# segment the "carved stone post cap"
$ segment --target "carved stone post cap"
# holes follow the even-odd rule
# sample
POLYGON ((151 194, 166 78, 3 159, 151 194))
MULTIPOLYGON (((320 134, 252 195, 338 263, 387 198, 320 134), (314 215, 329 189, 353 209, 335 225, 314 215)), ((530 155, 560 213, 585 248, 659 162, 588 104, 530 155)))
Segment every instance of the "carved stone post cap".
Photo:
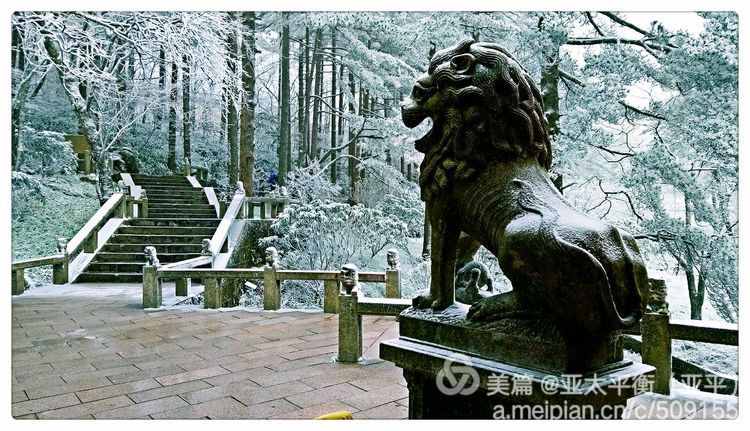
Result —
POLYGON ((160 265, 157 254, 156 248, 152 246, 148 246, 144 248, 144 254, 146 258, 147 262, 148 265, 153 266, 158 266, 160 265))
POLYGON ((400 258, 398 250, 392 248, 387 250, 387 254, 386 254, 388 269, 394 270, 398 269, 400 262, 400 258))
POLYGON ((266 265, 270 266, 274 266, 278 264, 279 256, 278 250, 275 247, 271 246, 265 249, 265 259, 266 265))
POLYGON ((206 238, 204 238, 201 242, 201 250, 200 254, 204 256, 208 256, 212 255, 212 253, 210 249, 211 247, 211 243, 210 239, 206 238))
POLYGON ((660 279, 649 279, 649 290, 647 302, 647 311, 653 313, 668 313, 667 288, 665 281, 660 279))
POLYGON ((57 252, 65 254, 67 253, 67 249, 68 239, 64 237, 59 237, 56 242, 56 246, 57 252))
POLYGON ((236 185, 235 194, 239 194, 246 195, 246 192, 244 188, 244 184, 240 181, 238 181, 236 185))
POLYGON ((341 284, 342 290, 348 295, 352 294, 352 291, 358 287, 358 274, 359 270, 357 266, 351 263, 348 263, 343 265, 340 271, 339 276, 339 280, 341 284))

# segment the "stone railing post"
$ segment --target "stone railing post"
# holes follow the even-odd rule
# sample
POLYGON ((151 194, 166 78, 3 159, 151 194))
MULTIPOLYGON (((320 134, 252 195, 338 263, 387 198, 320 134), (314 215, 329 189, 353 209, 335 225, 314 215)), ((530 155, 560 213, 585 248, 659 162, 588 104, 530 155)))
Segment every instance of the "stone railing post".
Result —
POLYGON ((221 192, 217 198, 218 198, 219 208, 219 218, 223 218, 227 210, 228 206, 228 202, 230 202, 231 198, 227 196, 227 194, 223 192, 221 192))
POLYGON ((84 252, 89 253, 95 253, 98 247, 98 234, 99 230, 98 228, 94 228, 84 242, 83 247, 84 252))
POLYGON ((669 329, 669 317, 668 304, 666 300, 666 285, 664 280, 650 279, 649 284, 649 296, 646 309, 641 322, 642 346, 642 359, 644 363, 654 366, 656 370, 653 388, 654 392, 665 395, 669 395, 672 375, 672 363, 671 340, 669 329))
POLYGON ((123 196, 117 208, 117 217, 123 219, 127 218, 129 202, 129 187, 124 184, 124 181, 120 180, 118 183, 118 187, 123 196))
POLYGON ((146 257, 147 261, 143 268, 143 308, 157 308, 161 307, 162 301, 162 283, 158 276, 157 272, 160 265, 155 247, 149 246, 144 249, 144 253, 146 257))
POLYGON ((191 166, 190 164, 190 160, 188 157, 184 157, 183 162, 183 175, 186 176, 190 176, 192 172, 191 166))
POLYGON ((182 277, 184 278, 179 278, 175 280, 175 296, 187 296, 191 285, 191 278, 182 277))
MULTIPOLYGON (((247 218, 246 199, 243 199, 243 201, 239 211, 236 217, 238 219, 243 219, 247 218)), ((244 184, 240 181, 238 181, 236 187, 234 195, 238 195, 246 196, 246 192, 244 188, 244 184)))
POLYGON ((387 252, 387 262, 385 290, 385 298, 401 298, 400 277, 400 258, 397 250, 393 249, 389 249, 387 252))
POLYGON ((278 252, 275 247, 269 247, 265 249, 266 257, 266 265, 264 266, 263 283, 264 287, 263 292, 263 298, 264 310, 276 310, 280 309, 281 302, 280 287, 280 282, 276 277, 276 271, 279 267, 278 258, 278 252))
POLYGON ((203 278, 204 290, 204 308, 209 309, 219 309, 222 305, 222 299, 223 297, 221 289, 221 280, 214 278, 203 278))
POLYGON ((11 270, 11 283, 12 295, 19 295, 24 293, 25 289, 25 271, 24 267, 19 269, 11 270))
POLYGON ((140 200, 139 212, 138 217, 141 218, 148 218, 149 212, 149 207, 147 194, 145 189, 141 189, 140 200))
POLYGON ((324 280, 324 288, 323 309, 324 313, 337 313, 339 308, 339 294, 340 290, 338 280, 324 280))
POLYGON ((85 174, 88 175, 92 173, 92 158, 91 151, 87 150, 83 152, 83 169, 85 174))
POLYGON ((62 261, 53 265, 53 284, 66 284, 69 280, 69 261, 70 259, 67 250, 67 246, 68 240, 65 238, 58 238, 57 243, 57 252, 61 254, 63 257, 62 261))
POLYGON ((343 265, 339 276, 339 280, 341 284, 341 290, 339 296, 338 335, 338 352, 337 361, 342 362, 355 363, 359 361, 362 355, 362 319, 357 309, 358 305, 358 294, 359 290, 358 277, 358 269, 356 265, 352 264, 343 265))

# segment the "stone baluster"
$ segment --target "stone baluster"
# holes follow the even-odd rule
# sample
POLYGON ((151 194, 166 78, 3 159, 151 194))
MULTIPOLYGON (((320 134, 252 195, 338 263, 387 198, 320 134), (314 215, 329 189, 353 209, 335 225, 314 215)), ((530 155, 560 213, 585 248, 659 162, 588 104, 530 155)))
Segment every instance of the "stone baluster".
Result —
POLYGON ((653 391, 660 394, 669 395, 672 375, 672 363, 671 340, 669 329, 669 312, 666 298, 667 292, 665 280, 650 279, 649 284, 649 294, 646 311, 643 316, 641 322, 642 346, 642 362, 656 367, 653 391))
POLYGON ((120 180, 117 184, 119 191, 123 196, 117 208, 117 217, 122 219, 128 218, 129 207, 130 203, 130 199, 129 187, 125 185, 124 181, 120 180))
POLYGON ((209 309, 219 309, 222 305, 222 299, 221 280, 213 277, 203 279, 204 289, 204 308, 209 309))
POLYGON ((148 198, 146 192, 146 190, 142 188, 141 190, 140 201, 139 214, 139 218, 148 218, 149 216, 149 207, 148 198))
POLYGON ((66 284, 69 280, 69 264, 70 258, 67 249, 68 240, 65 238, 58 238, 56 246, 58 254, 62 255, 62 260, 58 263, 53 264, 53 284, 66 284))
POLYGON ((265 257, 266 263, 264 267, 263 282, 264 287, 263 294, 263 300, 264 310, 276 310, 280 309, 281 302, 280 291, 280 282, 276 276, 276 271, 279 267, 278 256, 278 250, 274 247, 269 247, 265 249, 265 257))
POLYGON ((339 295, 340 289, 338 279, 333 279, 329 280, 324 280, 324 288, 323 309, 324 313, 337 313, 339 308, 339 295))
POLYGON ((144 254, 146 258, 146 263, 143 267, 143 308, 157 308, 161 307, 162 301, 162 283, 157 274, 160 265, 155 247, 149 246, 144 248, 144 254))
POLYGON ((23 267, 18 269, 11 269, 11 283, 12 295, 19 295, 24 293, 26 287, 25 284, 25 270, 23 267))
POLYGON ((99 229, 98 227, 94 227, 91 232, 89 236, 84 240, 83 247, 83 251, 87 253, 95 253, 98 247, 98 237, 99 229))
POLYGON ((362 355, 362 320, 361 316, 358 312, 358 295, 359 291, 358 274, 358 269, 356 265, 352 264, 343 265, 339 275, 339 281, 341 285, 341 290, 339 296, 339 324, 338 329, 339 339, 338 352, 337 361, 342 362, 355 363, 359 361, 362 355))
POLYGON ((385 298, 401 298, 400 275, 400 259, 398 251, 394 249, 389 249, 387 252, 387 268, 385 273, 386 277, 385 290, 385 298))

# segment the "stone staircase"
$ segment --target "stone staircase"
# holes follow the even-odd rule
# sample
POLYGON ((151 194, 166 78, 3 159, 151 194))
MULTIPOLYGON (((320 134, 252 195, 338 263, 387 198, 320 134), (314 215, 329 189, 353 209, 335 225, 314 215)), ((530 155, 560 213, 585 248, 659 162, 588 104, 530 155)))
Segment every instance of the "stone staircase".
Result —
POLYGON ((146 192, 149 204, 148 218, 132 218, 124 221, 106 243, 100 248, 84 271, 77 277, 76 282, 107 282, 138 283, 142 282, 142 268, 145 262, 144 251, 145 246, 155 246, 161 264, 180 261, 200 256, 202 239, 211 238, 220 222, 214 207, 210 205, 205 194, 201 188, 196 188, 183 176, 157 176, 131 175, 134 183, 142 187, 146 192))

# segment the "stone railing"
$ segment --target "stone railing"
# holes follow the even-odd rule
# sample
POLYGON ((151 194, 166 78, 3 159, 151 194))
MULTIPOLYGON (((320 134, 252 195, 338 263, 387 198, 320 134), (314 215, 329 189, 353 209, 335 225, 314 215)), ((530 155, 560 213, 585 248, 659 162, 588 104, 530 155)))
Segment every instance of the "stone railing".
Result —
POLYGON ((237 187, 227 209, 223 213, 222 219, 214 234, 207 244, 204 241, 203 254, 207 254, 215 257, 217 255, 222 252, 228 252, 228 238, 230 228, 236 219, 241 219, 245 218, 244 202, 245 200, 245 191, 241 182, 237 182, 237 187))
POLYGON ((737 393, 738 382, 731 377, 717 374, 688 362, 672 356, 672 340, 679 340, 738 346, 738 325, 716 322, 670 319, 666 294, 666 285, 664 281, 651 279, 647 307, 639 326, 626 331, 630 335, 641 335, 641 341, 626 335, 624 342, 626 348, 640 352, 644 363, 654 366, 656 370, 654 385, 654 392, 669 396, 671 389, 671 378, 676 378, 696 387, 723 393, 737 393), (702 376, 697 382, 695 377, 702 376), (707 380, 717 380, 712 382, 707 380), (723 385, 723 389, 718 386, 723 385))
POLYGON ((11 262, 12 286, 13 295, 23 293, 25 288, 24 278, 25 269, 53 265, 53 284, 64 284, 70 282, 70 263, 81 253, 94 254, 99 246, 99 232, 107 222, 113 219, 122 219, 131 218, 137 212, 140 217, 146 217, 148 213, 148 201, 145 195, 145 191, 140 191, 137 196, 132 195, 136 189, 122 181, 118 184, 122 191, 114 193, 108 199, 70 240, 63 238, 57 238, 57 254, 53 255, 11 262))
POLYGON ((11 265, 11 287, 12 295, 18 295, 23 294, 26 288, 25 279, 25 269, 53 265, 53 284, 63 284, 67 282, 68 276, 68 265, 69 261, 64 253, 59 254, 42 257, 33 258, 15 261, 11 265))
MULTIPOLYGON (((278 254, 272 246, 266 249, 266 265, 262 268, 253 269, 241 268, 230 268, 220 269, 195 267, 209 263, 211 255, 204 256, 168 265, 161 266, 154 250, 147 251, 148 262, 143 266, 143 308, 159 308, 162 304, 162 281, 167 280, 175 280, 178 297, 186 295, 192 279, 201 279, 204 286, 204 308, 219 308, 223 302, 222 280, 232 279, 247 280, 263 280, 263 302, 265 310, 278 310, 281 306, 281 283, 286 280, 305 280, 322 281, 324 285, 323 312, 334 313, 339 311, 340 290, 339 285, 340 271, 281 269, 278 262, 278 254)), ((359 280, 363 282, 384 283, 386 298, 400 298, 400 275, 398 267, 389 265, 385 272, 359 272, 359 280)), ((389 251, 388 263, 393 262, 395 251, 389 251)))
POLYGON ((285 197, 248 197, 245 202, 247 217, 251 219, 273 219, 283 212, 284 210, 292 200, 285 197))
MULTIPOLYGON (((343 266, 339 274, 340 288, 338 303, 338 348, 337 361, 341 362, 356 363, 362 359, 363 349, 363 334, 362 315, 398 316, 405 309, 411 306, 412 301, 408 299, 401 299, 399 290, 398 295, 386 295, 386 298, 367 298, 361 295, 359 281, 365 281, 355 265, 349 264, 343 266)), ((398 274, 398 264, 393 265, 391 258, 396 251, 389 251, 389 268, 387 272, 398 274)))

